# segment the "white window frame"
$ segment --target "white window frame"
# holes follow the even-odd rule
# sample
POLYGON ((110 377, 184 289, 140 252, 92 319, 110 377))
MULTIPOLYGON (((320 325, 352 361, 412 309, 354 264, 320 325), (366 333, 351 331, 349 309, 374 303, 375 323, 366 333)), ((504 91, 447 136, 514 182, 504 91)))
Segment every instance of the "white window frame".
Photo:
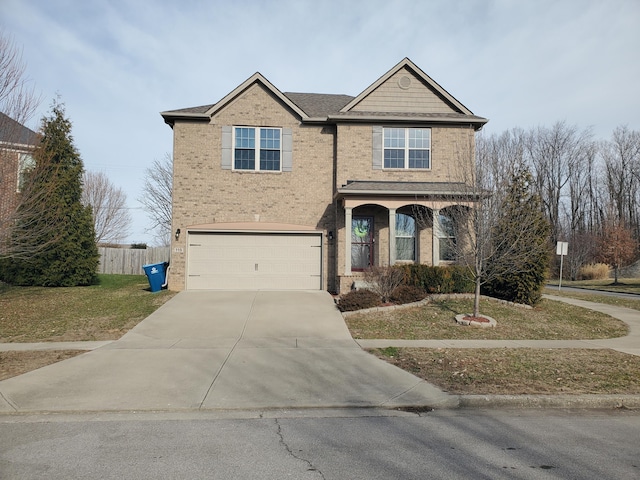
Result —
POLYGON ((439 243, 439 261, 445 263, 451 263, 455 261, 455 258, 445 258, 445 246, 450 245, 454 250, 453 252, 455 256, 455 246, 457 243, 455 220, 451 214, 447 212, 439 212, 437 223, 437 235, 439 243), (451 229, 449 232, 444 225, 449 220, 451 229))
POLYGON ((413 170, 426 171, 431 170, 432 165, 431 139, 432 135, 431 128, 411 127, 383 127, 382 136, 382 168, 388 170, 398 170, 402 169, 407 170, 413 170), (401 167, 385 167, 385 150, 399 150, 404 149, 404 165, 401 167), (409 167, 409 153, 414 150, 428 151, 429 162, 429 166, 425 168, 421 167, 409 167), (410 147, 410 130, 422 130, 428 132, 428 146, 418 148, 414 147, 410 147), (404 136, 404 147, 393 147, 385 145, 386 133, 390 130, 403 130, 404 136))
POLYGON ((23 152, 18 152, 18 168, 17 177, 16 192, 19 193, 21 192, 24 186, 25 176, 28 172, 33 170, 36 165, 35 159, 31 153, 23 152))
POLYGON ((396 241, 396 259, 398 263, 415 263, 417 258, 417 223, 415 218, 411 215, 404 213, 400 213, 396 212, 396 229, 395 233, 396 241), (398 239, 413 239, 412 258, 410 259, 400 259, 399 254, 400 252, 398 246, 399 244, 398 239), (398 227, 397 222, 398 224, 399 215, 403 215, 412 219, 413 223, 413 235, 408 235, 401 231, 398 227))
MULTIPOLYGON (((260 172, 275 173, 283 171, 283 129, 279 127, 259 126, 261 127, 236 125, 232 127, 232 156, 231 163, 233 171, 242 172, 260 172), (261 139, 261 134, 263 129, 266 130, 275 130, 279 131, 279 157, 279 168, 276 170, 261 170, 260 165, 261 139), (236 168, 236 149, 241 147, 236 147, 236 130, 245 128, 254 130, 254 168, 250 169, 236 168)), ((267 150, 277 150, 275 149, 264 149, 267 150)))

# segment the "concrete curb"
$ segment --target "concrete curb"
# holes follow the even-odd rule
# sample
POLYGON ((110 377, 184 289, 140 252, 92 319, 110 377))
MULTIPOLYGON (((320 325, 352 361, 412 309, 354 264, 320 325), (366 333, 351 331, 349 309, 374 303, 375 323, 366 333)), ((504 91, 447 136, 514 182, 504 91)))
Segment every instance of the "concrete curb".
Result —
POLYGON ((529 409, 640 409, 640 395, 460 395, 458 408, 500 408, 529 409))

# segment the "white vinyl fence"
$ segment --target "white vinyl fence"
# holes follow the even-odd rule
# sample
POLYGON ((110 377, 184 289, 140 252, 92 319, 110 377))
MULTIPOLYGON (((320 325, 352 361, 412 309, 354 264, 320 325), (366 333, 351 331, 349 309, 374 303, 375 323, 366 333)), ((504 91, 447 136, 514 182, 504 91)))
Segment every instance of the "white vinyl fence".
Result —
POLYGON ((170 257, 170 247, 158 247, 143 249, 129 249, 119 248, 99 247, 100 261, 97 273, 112 274, 144 275, 143 265, 168 262, 170 257))

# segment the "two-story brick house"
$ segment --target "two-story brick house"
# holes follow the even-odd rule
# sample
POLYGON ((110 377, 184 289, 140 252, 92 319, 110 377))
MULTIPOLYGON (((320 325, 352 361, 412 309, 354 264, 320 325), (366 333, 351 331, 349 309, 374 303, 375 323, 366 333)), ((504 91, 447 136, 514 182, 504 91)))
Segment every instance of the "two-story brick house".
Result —
POLYGON ((472 202, 455 171, 474 165, 474 135, 488 121, 474 114, 406 58, 356 96, 281 92, 258 72, 215 104, 162 112, 165 122, 173 128, 174 141, 173 206, 173 233, 169 289, 326 289, 334 292, 347 291, 369 265, 388 265, 400 262, 440 263, 449 259, 443 238, 449 240, 454 233, 446 210, 455 206, 472 207, 472 202))
POLYGON ((6 222, 10 220, 18 204, 22 188, 25 173, 34 166, 34 160, 32 154, 38 142, 38 135, 33 131, 3 113, 0 113, 0 227, 4 226, 6 222))

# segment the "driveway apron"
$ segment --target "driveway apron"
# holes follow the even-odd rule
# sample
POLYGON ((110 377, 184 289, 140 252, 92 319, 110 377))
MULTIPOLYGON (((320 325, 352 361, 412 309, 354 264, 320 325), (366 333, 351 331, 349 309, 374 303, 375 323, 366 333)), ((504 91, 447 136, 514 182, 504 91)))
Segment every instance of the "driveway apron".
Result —
POLYGON ((351 337, 328 292, 313 291, 184 291, 177 295, 116 342, 67 360, 0 382, 0 412, 71 411, 121 411, 349 407, 454 406, 458 400, 416 377, 361 350, 351 337))

